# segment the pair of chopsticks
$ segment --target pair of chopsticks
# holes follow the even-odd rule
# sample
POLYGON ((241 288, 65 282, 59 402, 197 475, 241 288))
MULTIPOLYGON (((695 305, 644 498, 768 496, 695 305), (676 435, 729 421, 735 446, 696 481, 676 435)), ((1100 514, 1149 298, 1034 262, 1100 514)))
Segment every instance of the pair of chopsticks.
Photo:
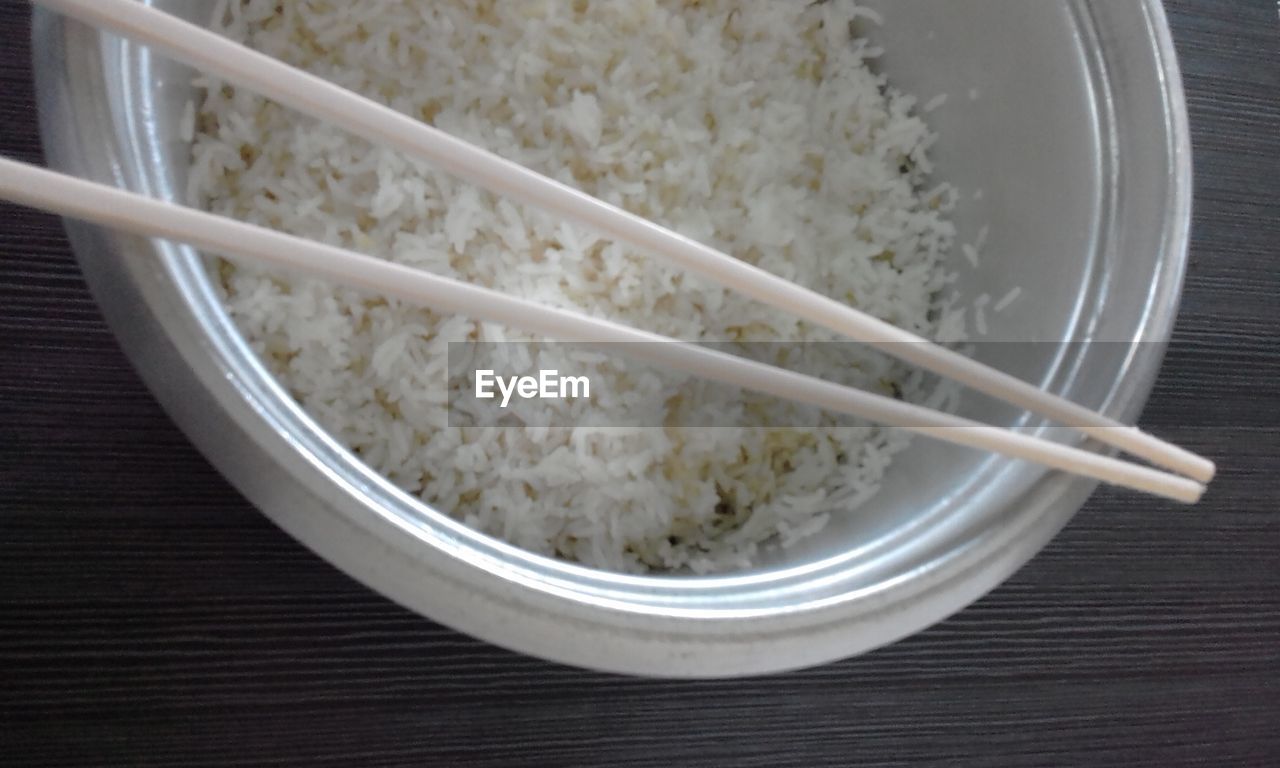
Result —
POLYGON ((1002 400, 1076 428, 1103 443, 1178 473, 1171 473, 938 412, 596 318, 562 310, 337 248, 0 158, 0 196, 22 204, 138 234, 184 242, 229 258, 284 267, 410 302, 567 341, 595 343, 637 342, 626 355, 712 380, 901 428, 940 440, 1037 463, 1058 470, 1188 503, 1198 501, 1216 471, 1213 462, 1062 398, 608 204, 324 80, 134 0, 32 0, 59 13, 146 44, 196 68, 373 141, 427 161, 490 192, 529 204, 670 260, 731 289, 1002 400))

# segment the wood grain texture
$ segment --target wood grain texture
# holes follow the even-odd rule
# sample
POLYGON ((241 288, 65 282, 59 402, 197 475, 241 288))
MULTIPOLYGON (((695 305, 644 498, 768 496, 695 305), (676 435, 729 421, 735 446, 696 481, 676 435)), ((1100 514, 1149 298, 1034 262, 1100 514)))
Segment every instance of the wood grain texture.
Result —
MULTIPOLYGON (((1280 21, 1271 0, 1178 0, 1168 4, 1180 44, 1195 128, 1198 172, 1194 251, 1178 336, 1144 424, 1220 460, 1223 473, 1205 503, 1189 510, 1122 493, 1101 492, 1042 555, 991 596, 929 632, 866 657, 806 672, 751 681, 686 683, 627 680, 559 667, 499 650, 419 619, 353 583, 270 525, 220 479, 159 410, 118 350, 85 288, 56 220, 0 204, 0 764, 20 766, 363 766, 612 765, 641 766, 1280 765, 1280 439, 1275 428, 1280 410, 1280 312, 1280 21)), ((29 160, 39 159, 27 45, 29 9, 17 0, 0 1, 0 152, 29 160)))

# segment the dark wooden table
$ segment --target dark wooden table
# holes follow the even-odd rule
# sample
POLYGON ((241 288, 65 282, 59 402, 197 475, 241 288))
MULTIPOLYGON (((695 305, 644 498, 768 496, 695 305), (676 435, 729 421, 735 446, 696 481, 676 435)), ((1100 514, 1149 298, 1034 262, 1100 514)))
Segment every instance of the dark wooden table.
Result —
MULTIPOLYGON (((55 219, 0 204, 0 763, 24 766, 163 765, 431 766, 460 765, 794 766, 843 765, 1280 765, 1280 348, 1280 20, 1273 0, 1179 0, 1169 3, 1181 48, 1195 127, 1199 176, 1194 251, 1178 336, 1144 424, 1221 461, 1222 475, 1203 505, 1183 509, 1127 494, 1100 492, 1055 543, 1004 587, 940 627, 866 657, 802 673, 752 681, 681 683, 622 679, 555 666, 492 648, 412 615, 352 582, 269 524, 219 477, 173 427, 139 382, 99 317, 55 219)), ((27 160, 40 159, 30 78, 26 3, 0 0, 0 152, 27 160)))

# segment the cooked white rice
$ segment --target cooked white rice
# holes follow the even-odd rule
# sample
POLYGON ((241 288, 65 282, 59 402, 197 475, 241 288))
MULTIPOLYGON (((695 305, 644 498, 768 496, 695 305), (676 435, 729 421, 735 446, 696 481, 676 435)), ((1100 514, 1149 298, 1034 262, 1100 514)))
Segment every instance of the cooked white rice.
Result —
MULTIPOLYGON (((917 101, 894 90, 866 65, 879 54, 857 31, 877 18, 850 0, 526 0, 510 3, 493 0, 221 0, 213 22, 220 31, 513 159, 922 335, 949 340, 964 339, 964 317, 941 298, 953 277, 941 266, 955 235, 947 216, 956 194, 928 181, 933 134, 917 115, 917 101)), ((741 427, 717 429, 618 428, 637 414, 671 409, 671 381, 647 376, 617 387, 626 365, 549 346, 533 347, 542 367, 591 372, 594 402, 537 402, 518 411, 528 429, 448 428, 446 345, 450 340, 533 341, 527 334, 364 295, 342 287, 218 262, 214 267, 232 317, 270 368, 319 423, 397 485, 469 524, 531 550, 616 570, 681 569, 707 572, 748 566, 763 546, 788 545, 820 531, 831 513, 848 514, 874 495, 893 454, 907 443, 897 430, 828 426, 808 430, 749 425, 795 423, 793 406, 751 396, 701 404, 741 427)), ((680 338, 703 341, 823 341, 834 336, 617 244, 491 196, 433 169, 218 82, 200 82, 206 88, 195 113, 191 198, 213 211, 680 338)), ((877 390, 922 396, 920 377, 869 359, 862 370, 813 371, 877 390)))
POLYGON ((991 302, 991 296, 984 293, 975 299, 973 303, 974 317, 974 328, 979 337, 984 337, 988 335, 989 329, 987 318, 987 308, 991 302))
POLYGON ((995 304, 994 311, 998 313, 1003 312, 1015 303, 1021 296, 1023 292, 1021 286, 1017 286, 1012 289, 995 304))

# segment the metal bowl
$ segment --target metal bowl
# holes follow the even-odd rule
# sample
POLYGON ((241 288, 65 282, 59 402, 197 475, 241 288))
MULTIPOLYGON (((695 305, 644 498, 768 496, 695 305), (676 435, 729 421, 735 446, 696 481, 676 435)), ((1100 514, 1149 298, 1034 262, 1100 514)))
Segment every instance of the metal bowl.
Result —
MULTIPOLYGON (((1027 561, 1063 527, 1095 485, 1017 463, 920 440, 891 469, 883 492, 865 509, 836 519, 822 537, 746 572, 719 578, 622 576, 537 557, 482 535, 400 492, 336 443, 295 404, 255 359, 217 301, 193 250, 69 222, 67 228, 91 287, 125 349, 173 419, 239 489, 284 529, 357 579, 421 614, 502 646, 569 664, 628 673, 680 677, 735 676, 809 666, 866 651, 922 629, 977 599, 1027 561)), ((951 100, 931 118, 944 137, 936 151, 940 175, 967 190, 958 222, 965 240, 989 223, 992 237, 982 268, 964 277, 969 296, 1023 286, 1027 298, 991 320, 991 338, 1041 343, 981 345, 983 359, 1121 419, 1136 419, 1155 378, 1174 319, 1184 270, 1191 195, 1189 139, 1181 82, 1166 22, 1159 0, 972 0, 963 4, 916 0, 884 1, 884 66, 896 83, 924 98, 947 92, 951 100), (1147 342, 1123 345, 1059 343, 1098 340, 1147 342)), ((187 152, 176 129, 192 73, 132 44, 38 12, 34 32, 42 130, 49 161, 56 168, 168 199, 184 185, 187 152)), ((1000 424, 1020 424, 1056 440, 1073 439, 1024 416, 974 397, 966 414, 1000 424)), ((154 3, 193 20, 208 12, 204 0, 154 3)))

